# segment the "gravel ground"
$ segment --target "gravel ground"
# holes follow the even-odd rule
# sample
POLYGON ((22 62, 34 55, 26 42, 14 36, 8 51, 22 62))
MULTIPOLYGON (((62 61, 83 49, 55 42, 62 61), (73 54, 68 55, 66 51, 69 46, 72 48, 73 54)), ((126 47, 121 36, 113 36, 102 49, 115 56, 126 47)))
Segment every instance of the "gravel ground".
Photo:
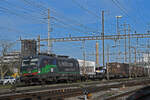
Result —
MULTIPOLYGON (((119 94, 129 91, 132 91, 133 90, 142 88, 144 86, 140 86, 128 87, 124 87, 124 86, 120 88, 110 88, 109 90, 105 91, 98 92, 96 93, 92 93, 91 96, 92 94, 91 99, 87 99, 90 100, 104 100, 108 97, 119 94)), ((69 98, 64 99, 66 100, 84 100, 83 97, 84 99, 84 95, 80 96, 69 98)), ((116 99, 119 100, 125 100, 126 97, 122 98, 116 99)))

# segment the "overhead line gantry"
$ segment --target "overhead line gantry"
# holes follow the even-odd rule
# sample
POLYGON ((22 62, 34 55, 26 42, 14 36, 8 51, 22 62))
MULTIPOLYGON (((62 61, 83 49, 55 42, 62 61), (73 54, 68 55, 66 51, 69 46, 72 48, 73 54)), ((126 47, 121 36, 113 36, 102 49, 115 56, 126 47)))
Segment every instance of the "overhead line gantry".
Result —
MULTIPOLYGON (((79 41, 94 40, 102 40, 103 38, 102 34, 101 36, 97 35, 98 36, 91 36, 77 37, 70 37, 56 38, 51 38, 50 40, 53 42, 64 42, 75 41, 79 41)), ((125 39, 128 35, 123 34, 121 35, 106 35, 105 34, 104 39, 110 40, 114 40, 118 38, 119 36, 119 39, 125 39)), ((130 36, 130 38, 150 38, 150 33, 147 33, 143 34, 129 34, 130 36)), ((40 41, 48 41, 48 39, 40 39, 40 41)))

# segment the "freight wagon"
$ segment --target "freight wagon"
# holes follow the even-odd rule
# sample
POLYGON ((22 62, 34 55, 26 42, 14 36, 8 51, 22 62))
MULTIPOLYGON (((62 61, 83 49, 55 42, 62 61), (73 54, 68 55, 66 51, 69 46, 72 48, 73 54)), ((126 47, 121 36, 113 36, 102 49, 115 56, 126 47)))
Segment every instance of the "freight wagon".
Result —
POLYGON ((113 63, 109 63, 107 64, 109 76, 111 78, 115 78, 128 77, 129 73, 129 64, 122 63, 112 62, 113 63))
POLYGON ((140 66, 135 64, 131 64, 130 67, 131 73, 131 77, 141 77, 148 76, 148 68, 144 67, 146 66, 141 66, 140 64, 140 66))
POLYGON ((111 78, 119 78, 126 77, 130 77, 130 74, 132 78, 137 77, 143 77, 148 75, 148 70, 147 72, 148 68, 146 69, 145 67, 136 65, 134 64, 130 64, 130 65, 125 63, 121 63, 113 62, 111 63, 109 63, 107 64, 109 76, 111 78))

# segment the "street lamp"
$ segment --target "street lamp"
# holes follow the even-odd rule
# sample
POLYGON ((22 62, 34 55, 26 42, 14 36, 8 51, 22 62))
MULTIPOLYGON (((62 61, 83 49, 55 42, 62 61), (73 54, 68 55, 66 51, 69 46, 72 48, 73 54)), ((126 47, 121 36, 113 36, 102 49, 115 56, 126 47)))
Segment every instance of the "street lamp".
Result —
POLYGON ((121 14, 120 16, 117 16, 115 17, 122 18, 121 14))
MULTIPOLYGON (((116 16, 117 25, 116 29, 118 36, 117 40, 118 38, 119 42, 119 45, 120 45, 119 34, 120 36, 119 24, 119 18, 122 18, 122 16, 116 16)), ((119 46, 118 55, 119 58, 120 56, 120 46, 119 46)))
POLYGON ((119 26, 119 18, 122 18, 122 16, 116 16, 117 21, 116 19, 117 23, 117 28, 116 26, 117 30, 116 28, 117 31, 117 34, 120 35, 119 26))

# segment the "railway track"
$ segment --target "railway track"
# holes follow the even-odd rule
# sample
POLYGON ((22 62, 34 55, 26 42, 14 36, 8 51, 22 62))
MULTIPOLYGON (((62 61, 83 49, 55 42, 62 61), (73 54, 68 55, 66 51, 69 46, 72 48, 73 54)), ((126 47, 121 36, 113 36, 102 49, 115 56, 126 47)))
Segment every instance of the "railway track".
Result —
POLYGON ((145 79, 139 78, 141 79, 125 80, 121 81, 121 80, 117 82, 108 81, 101 83, 96 82, 95 84, 91 82, 92 83, 87 83, 81 84, 85 86, 80 86, 80 84, 78 83, 70 84, 66 85, 54 86, 48 87, 46 86, 41 88, 22 90, 17 90, 12 92, 6 93, 4 93, 0 94, 0 100, 32 100, 54 100, 67 98, 76 96, 83 95, 85 90, 86 90, 90 93, 93 93, 110 89, 111 88, 116 88, 124 86, 130 86, 141 85, 145 85, 149 84, 150 80, 150 79, 145 79))
POLYGON ((105 100, 141 100, 139 99, 143 100, 144 97, 144 100, 149 100, 149 96, 147 99, 147 95, 148 97, 150 93, 149 89, 150 91, 150 85, 147 85, 143 86, 137 86, 127 90, 121 93, 116 94, 106 98, 105 100))
POLYGON ((104 100, 124 100, 130 95, 139 90, 140 89, 135 89, 128 91, 115 95, 109 97, 104 100))
POLYGON ((48 84, 44 85, 38 85, 32 86, 18 85, 18 84, 14 86, 13 84, 10 89, 10 85, 9 88, 6 88, 2 90, 4 91, 0 91, 0 95, 3 94, 11 93, 13 92, 28 91, 32 91, 36 90, 35 91, 39 89, 43 90, 48 88, 49 89, 55 89, 60 88, 64 87, 62 88, 71 87, 80 87, 78 86, 82 84, 83 85, 93 85, 97 84, 101 85, 115 82, 123 82, 127 81, 131 80, 129 81, 133 80, 131 81, 136 80, 143 80, 148 78, 142 77, 139 78, 129 79, 128 78, 122 79, 105 80, 103 81, 95 81, 85 82, 73 83, 69 83, 65 84, 67 83, 58 84, 54 84, 46 85, 48 84))

